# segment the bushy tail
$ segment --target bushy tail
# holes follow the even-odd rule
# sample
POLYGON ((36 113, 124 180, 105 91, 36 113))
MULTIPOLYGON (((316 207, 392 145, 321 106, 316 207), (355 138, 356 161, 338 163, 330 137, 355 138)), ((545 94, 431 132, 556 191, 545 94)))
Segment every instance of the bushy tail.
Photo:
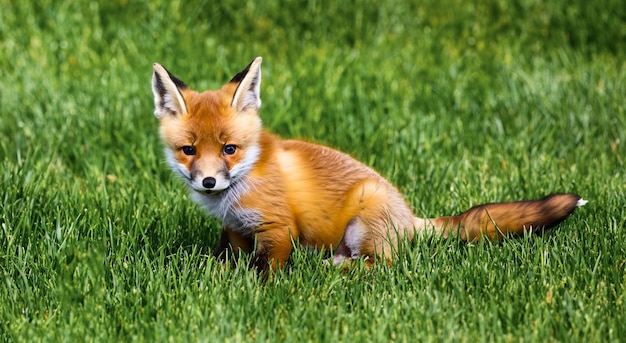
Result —
POLYGON ((539 200, 487 204, 476 206, 465 212, 455 216, 447 216, 424 220, 424 228, 434 228, 437 232, 441 232, 445 237, 456 236, 468 241, 478 240, 483 236, 493 240, 508 235, 519 235, 526 231, 538 232, 556 225, 564 220, 574 211, 576 207, 584 205, 588 202, 575 194, 553 194, 539 200))

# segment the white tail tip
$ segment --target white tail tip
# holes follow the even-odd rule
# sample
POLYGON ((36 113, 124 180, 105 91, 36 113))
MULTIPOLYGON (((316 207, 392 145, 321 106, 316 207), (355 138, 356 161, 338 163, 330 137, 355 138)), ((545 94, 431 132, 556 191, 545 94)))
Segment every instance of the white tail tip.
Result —
POLYGON ((578 207, 586 205, 588 202, 588 201, 581 198, 577 201, 576 206, 578 207))

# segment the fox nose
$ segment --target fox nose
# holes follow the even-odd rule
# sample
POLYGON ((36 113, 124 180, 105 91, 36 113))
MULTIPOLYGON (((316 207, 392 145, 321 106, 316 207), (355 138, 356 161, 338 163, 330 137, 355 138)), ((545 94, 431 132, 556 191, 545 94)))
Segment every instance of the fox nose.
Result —
POLYGON ((216 184, 216 179, 212 177, 207 177, 203 179, 202 183, 204 187, 208 189, 212 189, 216 184))

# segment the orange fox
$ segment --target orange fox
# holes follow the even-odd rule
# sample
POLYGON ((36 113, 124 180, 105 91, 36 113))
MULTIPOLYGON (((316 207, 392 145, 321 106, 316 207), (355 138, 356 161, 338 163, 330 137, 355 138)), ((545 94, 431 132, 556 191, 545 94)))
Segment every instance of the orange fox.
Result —
POLYGON ((555 194, 539 200, 488 204, 475 207, 457 216, 423 219, 414 215, 398 190, 376 172, 348 155, 324 146, 296 140, 282 140, 263 129, 258 112, 260 108, 261 57, 257 57, 219 90, 199 93, 189 88, 160 65, 155 63, 152 83, 155 105, 154 115, 160 120, 160 134, 166 146, 165 153, 169 165, 191 189, 192 198, 223 222, 223 234, 215 254, 253 252, 253 264, 263 270, 282 267, 292 252, 294 239, 304 246, 328 249, 334 252, 333 262, 340 263, 364 256, 390 258, 400 239, 428 231, 440 232, 444 237, 456 236, 463 240, 496 239, 505 235, 542 230, 558 224, 586 201, 573 194, 555 194))

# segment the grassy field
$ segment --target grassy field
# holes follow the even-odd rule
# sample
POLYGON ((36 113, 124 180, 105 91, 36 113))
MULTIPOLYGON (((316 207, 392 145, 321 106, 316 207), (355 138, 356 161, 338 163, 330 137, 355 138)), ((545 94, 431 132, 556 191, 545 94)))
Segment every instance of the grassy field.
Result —
POLYGON ((621 1, 372 1, 196 1, 0 1, 0 339, 10 341, 218 341, 413 342, 436 341, 619 341, 626 336, 626 9, 621 1), (393 266, 377 265, 368 271, 360 263, 346 273, 320 263, 325 256, 296 249, 289 266, 266 282, 244 267, 225 268, 210 255, 219 238, 220 223, 201 212, 165 165, 153 110, 150 82, 153 61, 161 63, 195 89, 218 88, 257 55, 263 56, 262 115, 266 127, 284 137, 298 137, 336 147, 371 165, 397 185, 420 217, 453 214, 479 203, 540 197, 553 192, 576 192, 591 202, 554 230, 541 236, 470 245, 431 237, 415 240, 393 266))

